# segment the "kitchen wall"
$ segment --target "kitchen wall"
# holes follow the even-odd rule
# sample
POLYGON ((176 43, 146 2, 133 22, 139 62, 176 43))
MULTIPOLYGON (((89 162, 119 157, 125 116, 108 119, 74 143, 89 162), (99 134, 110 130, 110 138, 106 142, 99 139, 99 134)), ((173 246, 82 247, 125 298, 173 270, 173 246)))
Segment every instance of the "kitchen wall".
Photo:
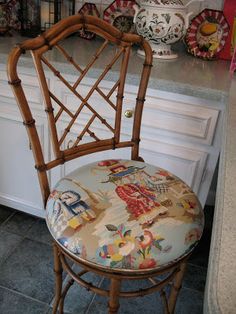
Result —
MULTIPOLYGON (((221 10, 222 9, 224 0, 206 0, 201 2, 197 1, 189 6, 189 11, 191 11, 193 12, 193 16, 195 15, 205 8, 209 8, 221 10)), ((85 2, 94 3, 95 3, 102 17, 103 12, 106 7, 114 1, 112 0, 77 0, 76 3, 76 13, 80 9, 85 2)), ((185 4, 189 2, 191 0, 183 0, 181 1, 185 4)), ((141 3, 142 0, 135 0, 139 3, 141 3)))
MULTIPOLYGON (((189 7, 189 11, 193 11, 195 15, 201 11, 205 8, 209 8, 213 9, 220 10, 223 8, 223 4, 224 0, 206 0, 204 1, 197 1, 190 5, 189 7)), ((181 1, 185 4, 189 2, 189 0, 183 0, 181 1)))

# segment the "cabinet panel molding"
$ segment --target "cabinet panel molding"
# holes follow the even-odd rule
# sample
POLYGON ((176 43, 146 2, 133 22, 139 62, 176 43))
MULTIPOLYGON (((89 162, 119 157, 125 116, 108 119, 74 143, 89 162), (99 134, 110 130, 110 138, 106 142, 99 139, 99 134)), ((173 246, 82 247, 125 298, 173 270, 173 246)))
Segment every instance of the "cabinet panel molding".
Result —
POLYGON ((162 142, 158 141, 151 141, 145 140, 141 142, 141 149, 140 154, 144 159, 147 162, 168 170, 174 174, 179 177, 189 185, 193 189, 196 194, 198 194, 203 175, 208 157, 208 153, 201 151, 192 149, 188 147, 180 146, 162 142))
POLYGON ((189 139, 202 144, 212 145, 212 143, 219 113, 218 109, 177 102, 163 99, 147 98, 146 105, 143 115, 143 126, 158 131, 159 130, 166 131, 166 135, 171 136, 172 133, 174 137, 189 139))

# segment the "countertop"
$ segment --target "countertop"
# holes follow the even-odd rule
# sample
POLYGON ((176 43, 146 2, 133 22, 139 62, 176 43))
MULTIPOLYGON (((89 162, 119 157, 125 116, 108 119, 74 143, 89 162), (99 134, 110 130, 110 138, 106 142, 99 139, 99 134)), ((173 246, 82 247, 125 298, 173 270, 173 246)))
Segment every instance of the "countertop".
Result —
MULTIPOLYGON (((154 65, 152 69, 151 77, 149 83, 149 88, 158 89, 158 90, 182 94, 190 96, 194 96, 206 99, 225 102, 228 95, 230 82, 229 67, 229 62, 221 60, 213 61, 204 61, 187 54, 182 45, 175 47, 180 57, 173 60, 160 60, 154 59, 154 65)), ((79 55, 80 65, 83 65, 88 56, 94 53, 101 43, 99 40, 82 40, 72 36, 67 43, 67 44, 73 47, 73 57, 76 59, 79 55)), ((19 36, 2 37, 0 43, 0 63, 6 63, 8 53, 15 44, 24 40, 24 38, 19 36)), ((127 80, 127 83, 135 84, 137 80, 137 74, 142 63, 142 57, 137 55, 137 49, 132 49, 132 57, 130 61, 127 80)), ((99 70, 102 65, 99 58, 94 68, 90 73, 91 77, 96 77, 99 70)), ((68 71, 66 67, 63 67, 63 63, 59 55, 53 54, 52 58, 61 66, 61 70, 65 72, 68 71)), ((25 67, 33 66, 27 57, 22 57, 21 65, 25 67)), ((117 70, 113 68, 108 79, 112 79, 112 71, 117 70)), ((109 47, 106 52, 109 56, 109 47)))
MULTIPOLYGON (((178 59, 171 61, 154 61, 149 87, 158 90, 187 95, 217 101, 224 102, 226 106, 224 122, 223 143, 221 154, 217 195, 217 201, 216 205, 207 281, 205 292, 204 313, 209 314, 234 314, 236 307, 236 300, 235 296, 236 286, 236 230, 235 226, 236 216, 236 187, 235 183, 236 171, 236 147, 235 143, 236 125, 236 78, 234 78, 230 89, 231 80, 229 72, 229 62, 220 60, 216 61, 205 61, 198 59, 186 54, 186 52, 180 51, 178 59)), ((70 38, 69 44, 74 46, 74 53, 73 57, 77 58, 79 55, 82 66, 87 55, 93 52, 99 44, 99 41, 83 41, 80 45, 75 38, 70 38)), ((11 48, 18 42, 22 41, 23 37, 15 36, 10 38, 1 38, 0 45, 0 62, 3 68, 6 63, 7 56, 11 48)), ((135 84, 138 68, 142 63, 134 48, 129 69, 128 83, 135 84)), ((29 69, 32 65, 27 57, 24 57, 21 66, 29 69)), ((65 72, 69 70, 63 66, 62 60, 54 55, 52 57, 65 72)), ((95 76, 102 64, 97 64, 90 76, 95 76)))
POLYGON ((218 179, 217 196, 214 217, 212 235, 210 254, 206 287, 205 291, 204 314, 232 314, 236 313, 236 229, 235 225, 236 219, 236 186, 235 182, 236 174, 236 143, 235 139, 236 129, 236 74, 234 74, 229 95, 229 99, 225 113, 222 146, 218 179))

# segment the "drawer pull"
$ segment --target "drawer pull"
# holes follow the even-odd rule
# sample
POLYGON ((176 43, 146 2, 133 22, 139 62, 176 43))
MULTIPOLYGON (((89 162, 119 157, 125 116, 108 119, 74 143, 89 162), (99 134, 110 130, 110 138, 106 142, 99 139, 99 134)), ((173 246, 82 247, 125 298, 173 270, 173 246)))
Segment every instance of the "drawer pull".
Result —
POLYGON ((124 114, 126 118, 132 118, 133 114, 133 110, 129 109, 125 110, 124 114))

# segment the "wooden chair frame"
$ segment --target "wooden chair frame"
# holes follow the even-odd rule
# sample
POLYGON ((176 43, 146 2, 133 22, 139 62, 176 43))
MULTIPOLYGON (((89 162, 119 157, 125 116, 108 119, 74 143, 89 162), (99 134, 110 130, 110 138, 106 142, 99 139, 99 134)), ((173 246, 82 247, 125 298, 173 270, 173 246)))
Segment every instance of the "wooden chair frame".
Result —
MULTIPOLYGON (((50 191, 47 171, 68 161, 84 155, 111 149, 131 147, 131 160, 143 160, 139 155, 140 128, 144 101, 152 64, 152 52, 148 43, 139 35, 122 33, 116 28, 97 18, 78 14, 62 20, 37 38, 28 40, 15 47, 10 54, 8 62, 8 71, 9 83, 12 87, 27 130, 34 157, 43 199, 45 207, 50 191), (34 62, 44 100, 45 108, 48 119, 52 145, 55 157, 54 159, 46 163, 43 154, 34 119, 17 72, 17 66, 20 56, 30 50, 34 62), (145 53, 145 57, 135 106, 132 138, 128 141, 120 141, 121 116, 125 81, 130 51, 133 44, 140 44, 145 53), (76 63, 57 42, 82 29, 94 32, 105 39, 104 43, 84 70, 76 63), (82 97, 76 90, 79 84, 103 49, 110 42, 117 45, 120 50, 98 79, 86 97, 82 97), (81 105, 73 115, 48 88, 42 64, 43 63, 80 99, 81 105), (79 72, 80 76, 72 87, 46 58, 42 55, 53 47, 56 47, 64 56, 79 72), (65 149, 60 148, 62 143, 81 110, 81 106, 86 106, 92 111, 93 116, 79 135, 71 148, 65 149), (115 110, 115 128, 111 127, 108 122, 99 115, 88 103, 89 97, 95 89, 115 110), (119 79, 112 89, 111 93, 105 95, 98 86, 99 83, 110 69, 113 64, 122 53, 123 55, 119 79), (114 134, 111 138, 100 140, 89 128, 95 116, 114 134), (57 121, 63 111, 67 113, 71 119, 61 138, 59 140, 56 128, 57 121), (86 132, 95 140, 91 143, 79 144, 80 140, 86 132), (110 101, 110 95, 118 88, 116 105, 110 101), (55 116, 53 111, 52 100, 60 106, 59 112, 55 116)), ((156 291, 160 292, 166 314, 174 312, 177 297, 181 284, 188 256, 179 261, 174 261, 166 267, 136 271, 130 270, 114 271, 78 258, 76 259, 54 240, 54 269, 56 277, 56 285, 55 300, 52 313, 56 313, 59 307, 59 313, 63 313, 63 306, 65 297, 71 285, 75 282, 90 290, 101 295, 109 297, 109 313, 117 313, 119 306, 119 297, 126 297, 143 296, 156 291), (125 279, 135 280, 140 279, 148 279, 153 286, 137 291, 121 292, 121 281, 125 279), (110 289, 106 290, 97 287, 81 278, 88 270, 101 276, 109 278, 111 282, 110 289), (68 263, 68 259, 80 265, 84 270, 77 275, 68 263), (62 290, 62 273, 64 269, 72 278, 62 290), (171 286, 169 298, 163 288, 169 285, 171 286), (153 277, 165 274, 165 278, 158 280, 153 277)))

